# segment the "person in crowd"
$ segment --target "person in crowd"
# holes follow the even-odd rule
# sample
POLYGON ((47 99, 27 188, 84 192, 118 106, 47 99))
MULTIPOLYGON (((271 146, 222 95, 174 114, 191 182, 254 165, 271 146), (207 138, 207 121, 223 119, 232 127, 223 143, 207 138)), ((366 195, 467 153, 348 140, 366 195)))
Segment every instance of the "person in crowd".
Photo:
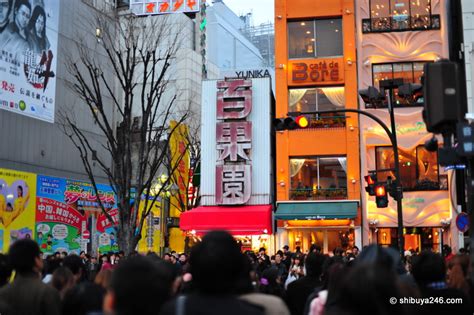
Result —
POLYGON ((60 253, 60 259, 64 260, 65 257, 69 255, 68 254, 66 251, 64 251, 60 253))
POLYGON ((265 266, 268 267, 271 265, 271 261, 269 256, 266 253, 266 249, 263 247, 262 246, 259 250, 257 257, 257 258, 261 257, 263 259, 264 263, 265 266))
POLYGON ((321 253, 322 251, 322 249, 320 245, 316 244, 312 244, 309 250, 309 252, 321 253))
POLYGON ((215 315, 219 314, 234 315, 241 314, 252 315, 263 314, 264 310, 260 307, 234 297, 241 292, 242 275, 247 271, 245 255, 241 253, 236 241, 229 233, 222 231, 211 231, 203 237, 202 242, 196 245, 191 249, 190 260, 190 270, 192 277, 193 293, 186 295, 181 295, 165 304, 160 314, 164 315, 179 314, 178 310, 182 310, 182 314, 191 315, 198 314, 215 315))
POLYGON ((1 254, 0 255, 0 288, 8 284, 9 281, 12 273, 12 269, 7 255, 1 254))
POLYGON ((309 296, 306 302, 305 309, 303 313, 306 315, 322 315, 324 311, 328 293, 329 290, 335 290, 338 286, 344 274, 347 269, 346 265, 336 258, 334 257, 328 257, 323 264, 321 277, 322 285, 315 288, 314 292, 309 296))
POLYGON ((51 281, 51 285, 57 290, 59 294, 62 300, 65 294, 65 293, 75 285, 75 281, 74 276, 70 269, 66 267, 59 267, 53 272, 51 281))
POLYGON ((171 262, 171 256, 173 256, 169 253, 165 253, 163 256, 163 260, 169 262, 171 262))
POLYGON ((287 279, 285 282, 285 289, 287 289, 288 285, 292 282, 304 276, 305 275, 304 266, 304 260, 302 256, 296 255, 295 256, 292 261, 293 261, 291 267, 290 265, 289 274, 287 279))
POLYGON ((403 305, 399 303, 390 303, 391 299, 399 299, 402 295, 398 286, 397 275, 393 269, 387 268, 379 264, 367 263, 359 263, 343 274, 343 278, 337 286, 330 285, 327 296, 327 300, 324 306, 324 315, 337 315, 341 314, 352 315, 382 314, 387 315, 402 315, 407 314, 403 305))
POLYGON ((112 277, 112 269, 103 269, 105 270, 101 270, 97 275, 94 280, 94 283, 106 289, 109 287, 112 277))
POLYGON ((238 288, 237 294, 239 298, 250 303, 255 304, 264 308, 264 315, 290 315, 289 311, 286 305, 282 299, 278 295, 274 295, 256 292, 254 286, 252 277, 250 276, 252 272, 252 268, 250 258, 246 262, 246 267, 243 271, 240 284, 236 287, 238 288))
POLYGON ((111 263, 110 264, 109 256, 104 254, 100 258, 101 266, 100 264, 100 268, 101 272, 103 270, 112 269, 113 267, 111 263))
POLYGON ((63 260, 62 265, 67 268, 73 273, 74 277, 74 283, 77 284, 81 282, 82 279, 83 281, 83 276, 85 276, 84 266, 82 260, 79 256, 75 254, 70 254, 72 255, 67 255, 63 260))
POLYGON ((86 267, 88 280, 92 282, 94 282, 94 280, 97 275, 99 268, 99 264, 96 257, 94 256, 93 255, 87 263, 86 267))
POLYGON ((49 255, 46 259, 44 269, 44 276, 42 281, 47 284, 51 282, 52 276, 52 275, 56 269, 60 267, 60 260, 56 259, 54 255, 49 255))
POLYGON ((352 251, 352 255, 353 253, 354 257, 357 257, 358 256, 360 251, 358 247, 357 246, 353 246, 352 251))
POLYGON ((46 14, 43 8, 38 5, 34 9, 30 20, 28 26, 29 37, 30 43, 31 48, 37 53, 41 53, 48 50, 50 48, 50 44, 48 39, 46 35, 46 14))
POLYGON ((150 315, 158 314, 162 306, 171 296, 171 289, 172 285, 171 278, 167 274, 169 269, 162 268, 154 261, 150 257, 137 256, 126 259, 122 262, 114 269, 111 282, 105 297, 103 310, 105 314, 131 314, 150 315))
POLYGON ((468 278, 470 278, 468 274, 470 261, 469 256, 465 255, 456 255, 448 262, 447 267, 447 281, 448 287, 458 289, 462 291, 470 300, 471 304, 473 303, 473 295, 474 291, 471 283, 468 278))
POLYGON ((271 267, 266 269, 263 273, 260 279, 260 283, 259 290, 261 293, 273 295, 277 296, 283 299, 285 298, 285 292, 283 287, 281 278, 279 270, 275 265, 271 267))
POLYGON ((103 302, 106 290, 99 285, 92 283, 85 282, 78 285, 67 291, 65 295, 63 300, 62 313, 64 315, 91 315, 95 314, 99 315, 102 314, 102 310, 103 302))
POLYGON ((320 278, 322 271, 322 267, 326 258, 324 255, 311 252, 307 255, 305 263, 306 271, 306 275, 290 283, 287 288, 286 301, 289 309, 292 315, 303 315, 305 304, 307 299, 313 292, 315 288, 322 285, 320 278))
POLYGON ((449 245, 445 244, 442 249, 442 253, 446 263, 448 263, 450 259, 452 259, 454 256, 453 252, 452 254, 452 249, 449 245))
POLYGON ((456 288, 449 288, 446 282, 446 269, 445 260, 441 255, 428 251, 424 251, 419 255, 414 257, 413 261, 412 272, 413 276, 417 283, 421 292, 421 297, 432 298, 442 298, 445 300, 449 298, 458 298, 462 299, 462 303, 458 304, 431 304, 423 305, 420 309, 420 314, 472 314, 472 306, 468 297, 460 290, 456 288))
POLYGON ((287 270, 289 270, 292 263, 292 255, 293 255, 289 249, 289 247, 288 245, 284 245, 282 250, 283 254, 283 262, 286 266, 287 270))
POLYGON ((278 272, 278 276, 279 276, 282 283, 284 283, 286 280, 288 276, 288 269, 282 260, 283 252, 279 251, 275 256, 275 262, 274 266, 277 268, 278 272))
POLYGON ((43 262, 40 257, 40 250, 38 244, 34 241, 30 239, 23 239, 17 241, 11 245, 9 252, 9 256, 12 268, 17 273, 13 283, 7 285, 0 289, 0 300, 4 308, 0 310, 1 315, 19 314, 56 315, 60 314, 60 309, 61 305, 59 293, 52 287, 42 283, 40 276, 43 266, 43 262))

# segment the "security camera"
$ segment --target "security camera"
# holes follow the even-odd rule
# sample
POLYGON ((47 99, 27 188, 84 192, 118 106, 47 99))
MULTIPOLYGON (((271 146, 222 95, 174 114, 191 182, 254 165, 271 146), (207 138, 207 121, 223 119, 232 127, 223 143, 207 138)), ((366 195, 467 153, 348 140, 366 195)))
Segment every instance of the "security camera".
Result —
POLYGON ((431 152, 434 152, 438 150, 438 142, 437 138, 433 136, 432 138, 426 141, 424 145, 427 150, 431 152))

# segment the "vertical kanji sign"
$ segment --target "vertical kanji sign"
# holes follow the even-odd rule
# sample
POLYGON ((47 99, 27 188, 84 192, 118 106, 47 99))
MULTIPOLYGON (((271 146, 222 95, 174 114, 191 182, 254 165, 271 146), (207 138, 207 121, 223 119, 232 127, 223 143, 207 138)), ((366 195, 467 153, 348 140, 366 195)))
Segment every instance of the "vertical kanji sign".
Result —
POLYGON ((216 116, 217 120, 216 131, 216 147, 218 151, 218 155, 216 167, 216 203, 223 205, 239 205, 244 204, 249 201, 251 194, 251 177, 252 173, 251 162, 252 136, 252 122, 247 120, 252 109, 252 80, 232 80, 230 81, 217 81, 217 105, 216 116))

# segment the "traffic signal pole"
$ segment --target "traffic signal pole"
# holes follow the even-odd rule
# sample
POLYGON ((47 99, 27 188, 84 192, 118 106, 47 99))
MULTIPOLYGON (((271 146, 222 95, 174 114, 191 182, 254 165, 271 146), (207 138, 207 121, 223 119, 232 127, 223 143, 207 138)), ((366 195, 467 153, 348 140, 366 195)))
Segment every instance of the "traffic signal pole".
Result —
POLYGON ((385 131, 391 142, 394 154, 395 171, 397 196, 397 224, 399 248, 400 256, 403 260, 404 254, 403 220, 402 197, 403 199, 402 188, 400 178, 400 173, 398 155, 398 145, 396 137, 396 130, 394 113, 391 101, 392 101, 393 89, 389 89, 389 109, 391 124, 391 131, 385 123, 378 117, 370 113, 357 109, 350 109, 328 110, 322 111, 300 112, 297 114, 304 115, 336 114, 347 113, 355 113, 366 116, 379 124, 385 131))

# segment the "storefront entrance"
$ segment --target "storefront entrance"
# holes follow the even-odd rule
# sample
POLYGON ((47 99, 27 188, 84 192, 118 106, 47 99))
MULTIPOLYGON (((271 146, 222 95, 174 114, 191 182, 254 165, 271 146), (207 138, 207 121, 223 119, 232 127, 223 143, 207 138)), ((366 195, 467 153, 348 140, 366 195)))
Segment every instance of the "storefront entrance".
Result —
MULTIPOLYGON (((442 229, 439 227, 408 227, 404 229, 404 250, 412 250, 416 252, 419 252, 423 250, 432 250, 435 252, 440 252, 441 246, 442 229)), ((374 239, 376 239, 378 244, 385 247, 391 247, 398 248, 398 233, 397 228, 379 228, 374 230, 374 239)))

